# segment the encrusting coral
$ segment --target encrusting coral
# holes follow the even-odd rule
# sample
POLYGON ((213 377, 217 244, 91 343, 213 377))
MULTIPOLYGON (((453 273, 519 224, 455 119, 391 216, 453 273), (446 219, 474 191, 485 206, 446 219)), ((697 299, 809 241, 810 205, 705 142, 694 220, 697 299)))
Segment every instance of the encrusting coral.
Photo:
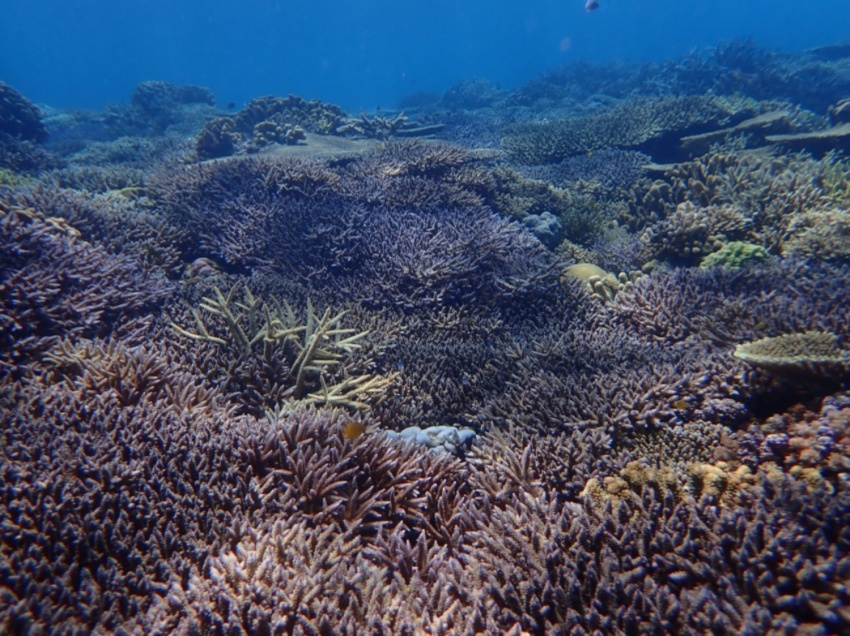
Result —
POLYGON ((700 263, 700 268, 723 267, 736 269, 742 267, 763 261, 768 257, 767 253, 762 246, 739 241, 731 241, 724 244, 720 249, 705 256, 700 263))

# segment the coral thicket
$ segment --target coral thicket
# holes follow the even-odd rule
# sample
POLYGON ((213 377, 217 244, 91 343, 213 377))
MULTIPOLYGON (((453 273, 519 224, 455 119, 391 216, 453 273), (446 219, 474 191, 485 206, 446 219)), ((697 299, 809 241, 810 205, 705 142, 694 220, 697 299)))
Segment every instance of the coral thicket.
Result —
POLYGON ((15 143, 0 180, 0 633, 304 634, 850 634, 850 342, 850 265, 847 254, 850 164, 840 149, 770 142, 773 133, 821 133, 831 124, 812 109, 828 98, 840 118, 841 69, 850 49, 814 50, 791 57, 738 41, 673 63, 575 65, 507 91, 480 81, 458 84, 440 100, 414 100, 420 119, 393 110, 351 118, 335 106, 294 96, 258 98, 231 116, 217 110, 209 90, 152 81, 138 86, 129 103, 88 115, 53 112, 47 122, 57 145, 41 149, 38 110, 3 84, 2 137, 15 143), (794 74, 803 71, 831 80, 823 96, 813 95, 794 74))

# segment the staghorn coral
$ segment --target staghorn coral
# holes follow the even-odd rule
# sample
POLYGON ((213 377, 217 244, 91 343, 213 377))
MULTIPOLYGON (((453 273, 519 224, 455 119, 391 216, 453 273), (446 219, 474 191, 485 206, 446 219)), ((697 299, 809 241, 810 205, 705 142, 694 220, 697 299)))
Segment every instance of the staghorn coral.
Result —
POLYGON ((636 282, 631 293, 618 296, 608 307, 615 321, 622 321, 643 336, 665 342, 681 342, 694 338, 728 347, 745 340, 754 340, 767 334, 778 334, 813 329, 845 333, 847 318, 843 311, 846 302, 844 288, 848 274, 847 268, 785 261, 738 270, 715 268, 709 270, 687 269, 645 277, 636 282), (758 297, 758 304, 750 301, 758 297))
POLYGON ((607 470, 604 450, 611 440, 588 432, 563 432, 559 440, 510 436, 488 446, 490 451, 468 466, 394 442, 371 430, 350 442, 341 433, 350 416, 338 411, 296 407, 263 420, 236 416, 218 408, 181 413, 165 408, 154 390, 145 391, 131 408, 108 392, 92 414, 67 383, 36 379, 4 385, 0 400, 22 408, 0 410, 5 511, 16 511, 0 528, 0 568, 5 573, 0 624, 73 629, 256 633, 276 625, 300 634, 332 629, 355 633, 395 633, 414 630, 499 632, 516 628, 538 634, 570 626, 579 633, 683 629, 735 633, 743 629, 776 630, 823 622, 840 631, 850 622, 841 581, 847 572, 847 535, 841 520, 848 510, 847 491, 841 487, 832 495, 786 480, 749 489, 743 506, 717 507, 709 494, 700 502, 668 496, 649 486, 626 495, 618 507, 587 505, 557 497, 607 470), (72 598, 64 582, 70 574, 78 581, 72 598), (21 532, 29 542, 25 554, 20 543, 21 532))
POLYGON ((114 322, 162 302, 168 289, 157 279, 145 275, 131 258, 111 254, 102 247, 82 240, 79 232, 60 217, 48 217, 39 211, 0 201, 0 226, 2 230, 0 292, 0 323, 3 327, 0 348, 5 364, 22 365, 49 346, 52 338, 71 337, 91 337, 108 333, 114 322))
POLYGON ((0 194, 0 202, 9 207, 35 210, 42 216, 60 219, 87 241, 98 244, 113 253, 131 256, 145 270, 151 272, 163 272, 171 278, 179 278, 183 269, 182 255, 180 249, 181 243, 187 239, 184 234, 160 215, 146 206, 144 201, 135 196, 136 192, 133 187, 101 194, 90 194, 54 187, 49 183, 53 181, 52 175, 32 188, 22 189, 12 193, 0 194))
POLYGON ((639 152, 614 149, 603 149, 598 151, 569 157, 558 163, 542 165, 518 165, 515 169, 528 179, 539 180, 560 187, 566 184, 578 182, 597 182, 608 192, 626 193, 644 173, 645 167, 652 162, 649 156, 639 152))
POLYGON ((111 167, 121 169, 135 168, 147 171, 153 166, 183 161, 189 155, 190 141, 178 135, 168 135, 155 137, 133 136, 122 136, 110 141, 94 142, 74 152, 67 158, 73 166, 88 166, 111 167))
POLYGON ((0 168, 0 187, 12 187, 12 188, 29 183, 30 179, 28 176, 19 174, 5 168, 0 168))
MULTIPOLYGON (((300 321, 287 301, 281 303, 273 296, 271 302, 260 301, 247 288, 242 292, 242 303, 233 301, 236 285, 225 295, 214 286, 215 298, 204 297, 198 306, 225 324, 211 333, 197 309, 192 311, 197 331, 191 331, 172 322, 171 327, 179 334, 193 340, 212 343, 229 349, 238 366, 248 365, 250 359, 258 360, 266 380, 272 386, 253 392, 264 402, 258 406, 267 408, 284 399, 303 400, 312 404, 340 406, 358 410, 369 409, 368 402, 380 397, 395 376, 380 377, 363 374, 350 375, 355 370, 349 355, 362 346, 359 342, 368 333, 340 327, 340 323, 346 312, 334 314, 329 307, 319 316, 308 298, 306 310, 306 321, 300 321)), ((251 381, 251 373, 232 369, 231 382, 241 375, 243 384, 251 381)), ((251 392, 243 385, 238 391, 243 395, 251 392)), ((256 409, 258 405, 247 405, 256 409)))
MULTIPOLYGON (((494 213, 493 156, 437 143, 381 145, 369 155, 303 162, 264 157, 143 170, 145 192, 95 194, 62 190, 49 180, 23 191, 0 193, 8 235, 2 257, 58 267, 38 237, 80 246, 128 269, 88 269, 66 289, 90 296, 107 286, 109 301, 128 305, 79 331, 70 319, 51 332, 29 334, 0 365, 0 632, 265 634, 562 633, 845 633, 850 627, 846 394, 787 408, 800 394, 765 393, 752 372, 728 354, 737 342, 810 329, 847 334, 849 273, 845 265, 773 259, 740 271, 676 270, 643 278, 603 305, 582 284, 557 285, 565 264, 494 213), (268 336, 308 322, 303 314, 257 300, 274 296, 313 312, 312 336, 345 328, 370 334, 345 353, 316 336, 326 381, 296 361, 309 345, 308 330, 263 343, 268 336), (460 460, 396 443, 384 431, 441 425, 476 430, 476 440, 460 460), (392 391, 365 412, 326 407, 351 389, 341 366, 352 367, 349 379, 398 371, 392 391), (615 486, 619 501, 587 502, 580 494, 592 482, 615 486), (303 377, 301 401, 284 399, 303 377), (266 360, 263 345, 286 354, 266 360), (34 235, 14 240, 22 226, 34 235)), ((755 230, 772 203, 759 198, 795 183, 776 160, 778 188, 770 191, 767 164, 718 187, 728 201, 657 199, 644 218, 687 201, 719 227, 755 230)), ((816 199, 841 209, 843 163, 833 162, 800 162, 816 199)), ((633 239, 610 224, 601 238, 623 237, 624 247, 593 253, 591 262, 617 272, 642 264, 633 239)), ((600 180, 563 188, 624 221, 617 197, 605 198, 600 180)), ((647 70, 629 81, 615 68, 613 90, 662 90, 647 70)), ((79 175, 79 185, 109 182, 105 172, 79 175)), ((36 289, 2 279, 0 295, 36 289)), ((588 99, 589 111, 607 98, 588 99)))
POLYGON ((427 137, 439 132, 445 125, 441 123, 433 124, 420 124, 409 120, 403 112, 393 117, 376 116, 370 117, 362 112, 358 118, 349 117, 335 130, 336 134, 343 135, 353 135, 373 139, 385 140, 393 138, 412 137, 427 137))
POLYGON ((167 221, 194 240, 180 247, 187 260, 206 258, 228 265, 231 272, 274 271, 288 278, 319 281, 344 302, 359 302, 372 307, 398 306, 412 312, 435 307, 460 307, 480 294, 492 297, 497 305, 506 306, 512 300, 555 288, 556 260, 519 228, 495 216, 484 204, 490 174, 475 164, 480 161, 474 153, 451 146, 411 142, 389 144, 379 151, 340 166, 327 162, 261 158, 193 167, 149 179, 147 192, 167 221))
POLYGON ((135 198, 144 193, 145 173, 142 169, 118 165, 104 166, 72 165, 42 174, 39 179, 39 183, 59 188, 69 188, 94 194, 98 193, 117 192, 129 198, 135 198))

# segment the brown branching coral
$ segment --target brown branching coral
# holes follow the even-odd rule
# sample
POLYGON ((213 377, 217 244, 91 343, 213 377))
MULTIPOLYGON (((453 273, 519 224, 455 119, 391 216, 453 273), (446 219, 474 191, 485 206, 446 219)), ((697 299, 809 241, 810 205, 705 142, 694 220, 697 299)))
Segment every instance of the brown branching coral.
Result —
MULTIPOLYGON (((826 208, 834 209, 837 185, 827 185, 828 179, 835 179, 837 162, 833 156, 818 160, 804 155, 788 155, 772 156, 755 153, 716 153, 669 168, 662 179, 647 183, 634 194, 629 225, 636 230, 646 229, 653 255, 676 255, 683 251, 670 248, 676 242, 678 219, 681 210, 686 208, 695 218, 691 226, 703 227, 702 234, 709 238, 707 245, 702 237, 696 246, 702 251, 716 249, 725 241, 740 240, 759 244, 771 253, 779 253, 784 243, 806 228, 808 224, 795 220, 806 214, 814 214, 826 208)), ((810 223, 818 217, 812 216, 810 223)))
POLYGON ((296 144, 304 140, 306 131, 322 134, 332 134, 343 125, 346 115, 342 108, 316 100, 308 101, 298 96, 290 95, 286 97, 266 96, 252 100, 233 117, 220 117, 207 122, 197 137, 195 143, 197 159, 204 160, 230 156, 238 151, 254 153, 271 144, 296 144))
POLYGON ((850 262, 850 212, 844 209, 827 208, 825 209, 806 211, 792 218, 785 229, 786 234, 782 244, 782 256, 815 259, 834 262, 850 262))

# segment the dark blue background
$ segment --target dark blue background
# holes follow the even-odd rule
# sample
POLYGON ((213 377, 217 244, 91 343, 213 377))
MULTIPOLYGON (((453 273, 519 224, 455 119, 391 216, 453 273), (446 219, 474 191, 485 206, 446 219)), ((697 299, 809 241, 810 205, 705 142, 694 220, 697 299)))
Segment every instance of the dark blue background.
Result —
POLYGON ((154 79, 208 86, 223 104, 232 101, 239 105, 259 95, 295 93, 340 104, 351 111, 391 105, 404 95, 419 91, 441 92, 459 78, 485 77, 504 86, 516 86, 546 69, 570 60, 663 59, 733 38, 751 36, 760 44, 782 49, 795 49, 839 41, 850 36, 850 0, 799 1, 777 0, 601 0, 601 9, 588 15, 583 0, 359 0, 270 1, 114 0, 0 0, 0 78, 36 101, 59 107, 101 107, 109 101, 126 101, 137 82, 154 79))

